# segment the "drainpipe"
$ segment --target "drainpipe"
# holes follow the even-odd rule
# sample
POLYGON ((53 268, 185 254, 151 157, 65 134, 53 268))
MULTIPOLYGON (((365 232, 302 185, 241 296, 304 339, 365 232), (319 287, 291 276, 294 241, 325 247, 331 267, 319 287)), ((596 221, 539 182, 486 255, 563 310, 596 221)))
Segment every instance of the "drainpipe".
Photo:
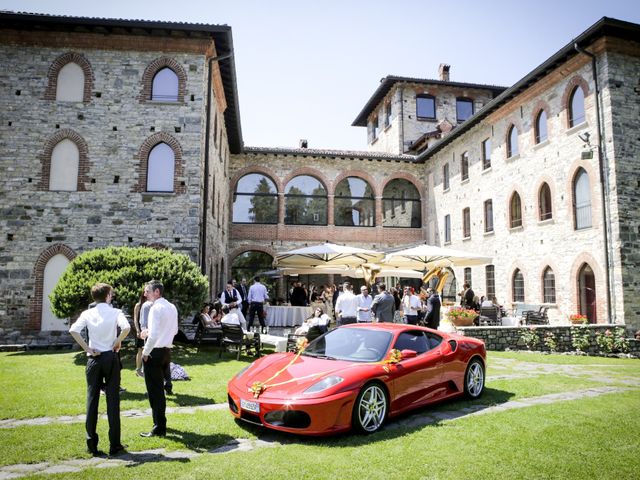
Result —
POLYGON ((210 58, 208 66, 207 91, 206 102, 205 119, 204 174, 204 182, 202 224, 200 247, 200 261, 201 271, 203 275, 207 275, 206 255, 207 237, 207 218, 208 204, 209 184, 208 180, 209 174, 211 115, 212 86, 213 80, 213 63, 225 60, 233 56, 232 51, 227 54, 210 58))
POLYGON ((404 155, 404 98, 403 100, 404 94, 404 84, 401 84, 400 89, 400 108, 399 123, 400 151, 400 155, 404 155))
POLYGON ((600 91, 597 74, 597 68, 596 55, 581 48, 576 41, 573 46, 576 51, 585 55, 591 58, 592 72, 595 90, 595 95, 597 131, 598 161, 599 165, 602 206, 602 214, 605 255, 606 292, 607 314, 610 323, 617 323, 617 317, 615 309, 612 308, 612 300, 615 295, 613 288, 611 271, 613 258, 613 254, 610 249, 610 240, 612 233, 611 231, 609 205, 609 180, 608 171, 605 165, 605 160, 606 152, 604 146, 604 138, 603 125, 601 121, 600 104, 600 91))

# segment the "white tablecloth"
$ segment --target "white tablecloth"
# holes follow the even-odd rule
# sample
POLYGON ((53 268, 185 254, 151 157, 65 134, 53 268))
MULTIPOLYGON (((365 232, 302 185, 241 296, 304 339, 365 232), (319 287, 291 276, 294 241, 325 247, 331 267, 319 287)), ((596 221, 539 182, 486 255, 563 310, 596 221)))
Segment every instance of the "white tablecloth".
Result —
POLYGON ((283 306, 265 306, 266 316, 266 322, 268 326, 285 327, 299 326, 308 318, 312 315, 312 308, 307 306, 305 307, 283 306))
POLYGON ((261 334, 260 337, 261 343, 264 344, 273 345, 276 352, 285 352, 287 345, 287 337, 282 337, 271 335, 265 334, 261 334))

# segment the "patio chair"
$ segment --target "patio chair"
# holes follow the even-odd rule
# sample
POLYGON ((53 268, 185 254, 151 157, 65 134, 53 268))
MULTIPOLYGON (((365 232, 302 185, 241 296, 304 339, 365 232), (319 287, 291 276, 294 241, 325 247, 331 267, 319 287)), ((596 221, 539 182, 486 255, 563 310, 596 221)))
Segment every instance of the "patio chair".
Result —
POLYGON ((221 358, 223 350, 228 351, 235 350, 237 353, 237 359, 239 360, 243 347, 248 354, 250 349, 254 348, 256 352, 256 356, 260 357, 260 337, 258 333, 254 333, 253 338, 248 338, 244 333, 240 325, 226 324, 223 323, 221 328, 222 334, 221 347, 219 354, 219 358, 221 358))
POLYGON ((216 345, 221 346, 222 335, 222 330, 220 326, 211 327, 206 324, 203 316, 199 315, 198 321, 196 325, 196 330, 193 342, 197 345, 199 345, 204 342, 205 343, 212 343, 216 345))
POLYGON ((502 325, 501 315, 500 312, 499 307, 494 306, 490 307, 481 307, 480 310, 479 324, 482 326, 498 326, 502 325))
POLYGON ((542 325, 549 324, 547 313, 548 307, 540 306, 539 311, 530 310, 523 312, 523 317, 525 325, 542 325))
POLYGON ((299 339, 306 338, 306 335, 305 335, 288 334, 287 339, 287 344, 286 351, 289 352, 297 352, 297 343, 299 339))

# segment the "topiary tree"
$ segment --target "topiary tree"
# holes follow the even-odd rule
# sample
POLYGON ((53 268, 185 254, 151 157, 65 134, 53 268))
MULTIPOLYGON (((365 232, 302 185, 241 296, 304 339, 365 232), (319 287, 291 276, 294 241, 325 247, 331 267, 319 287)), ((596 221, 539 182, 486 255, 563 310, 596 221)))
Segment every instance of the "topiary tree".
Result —
POLYGON ((208 296, 208 279, 200 273, 198 266, 185 255, 176 253, 166 249, 156 249, 145 247, 109 247, 88 251, 75 258, 68 266, 50 296, 53 313, 60 318, 76 316, 92 302, 90 290, 95 283, 100 282, 108 283, 114 287, 118 305, 129 312, 133 312, 133 307, 137 303, 144 284, 153 279, 161 281, 165 286, 164 296, 177 307, 180 316, 186 316, 199 307, 208 296))

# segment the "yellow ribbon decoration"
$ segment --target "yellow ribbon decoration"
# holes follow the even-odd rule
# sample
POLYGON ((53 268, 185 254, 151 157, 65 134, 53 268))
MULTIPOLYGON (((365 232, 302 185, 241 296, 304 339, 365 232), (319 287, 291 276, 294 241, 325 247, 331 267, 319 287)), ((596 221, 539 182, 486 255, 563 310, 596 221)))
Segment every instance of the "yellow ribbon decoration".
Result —
POLYGON ((390 372, 390 365, 400 362, 401 358, 401 352, 396 349, 392 349, 386 359, 378 362, 360 363, 353 363, 345 367, 307 375, 306 376, 293 378, 282 382, 271 384, 268 383, 276 378, 295 362, 307 346, 308 342, 304 342, 305 338, 303 341, 299 341, 298 346, 302 346, 292 360, 284 367, 277 372, 264 382, 254 382, 248 390, 248 392, 253 394, 254 398, 258 399, 261 394, 268 388, 279 386, 311 378, 324 376, 334 372, 348 368, 364 365, 382 365, 386 373, 390 372))

